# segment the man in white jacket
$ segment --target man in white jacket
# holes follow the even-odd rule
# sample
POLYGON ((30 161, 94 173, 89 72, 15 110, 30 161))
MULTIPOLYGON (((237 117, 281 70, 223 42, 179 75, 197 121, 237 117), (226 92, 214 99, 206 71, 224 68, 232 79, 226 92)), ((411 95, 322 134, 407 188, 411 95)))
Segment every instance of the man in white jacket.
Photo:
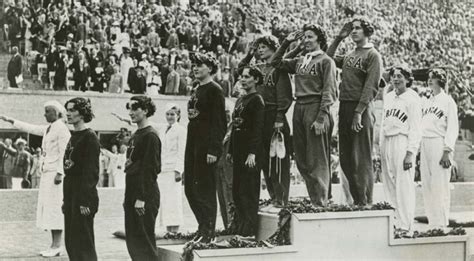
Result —
POLYGON ((452 98, 444 92, 447 79, 445 70, 435 69, 429 72, 428 85, 432 89, 433 93, 432 97, 424 101, 422 107, 422 136, 420 158, 421 161, 420 168, 424 199, 425 211, 428 218, 429 226, 433 228, 445 228, 449 223, 450 199, 450 184, 451 168, 453 164, 453 155, 459 127, 458 120, 457 106, 452 98))
POLYGON ((63 164, 64 153, 71 134, 65 123, 65 108, 58 102, 53 100, 45 103, 45 118, 49 125, 34 125, 4 116, 0 116, 0 120, 8 122, 21 131, 39 136, 43 136, 42 145, 44 159, 42 167, 43 174, 40 182, 38 198, 37 213, 37 219, 36 224, 39 229, 51 230, 52 236, 52 243, 50 248, 40 253, 42 256, 47 257, 57 256, 61 254, 62 231, 64 227, 64 218, 61 210, 63 197, 63 190, 62 181, 64 173, 63 164))
POLYGON ((421 100, 418 94, 414 90, 410 89, 413 79, 411 71, 409 68, 402 66, 391 68, 390 72, 391 82, 395 89, 385 95, 380 136, 380 145, 382 168, 382 180, 386 196, 388 201, 395 209, 396 216, 395 227, 407 232, 412 231, 415 212, 415 204, 416 200, 414 178, 415 173, 414 162, 419 148, 421 137, 421 128, 419 124, 421 121, 421 100))

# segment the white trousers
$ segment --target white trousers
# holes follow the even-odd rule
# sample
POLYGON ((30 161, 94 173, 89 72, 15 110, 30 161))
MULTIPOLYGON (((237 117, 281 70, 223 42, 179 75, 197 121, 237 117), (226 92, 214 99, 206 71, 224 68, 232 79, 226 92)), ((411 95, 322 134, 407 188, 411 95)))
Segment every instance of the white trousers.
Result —
POLYGON ((24 178, 20 178, 12 177, 12 189, 15 190, 20 190, 22 189, 21 184, 21 183, 23 179, 24 178))
POLYGON ((451 167, 447 169, 443 168, 440 164, 440 161, 443 155, 444 141, 443 137, 438 137, 434 138, 423 138, 421 142, 421 152, 420 156, 421 164, 420 168, 425 211, 430 227, 435 228, 446 227, 449 223, 450 201, 450 185, 451 167))
POLYGON ((381 148, 382 180, 387 201, 395 208, 395 227, 407 230, 412 230, 414 221, 416 200, 414 176, 415 174, 415 155, 413 155, 412 162, 412 168, 404 171, 403 162, 406 155, 408 144, 408 137, 404 135, 397 135, 395 136, 385 137, 385 141, 381 148))
POLYGON ((158 222, 161 227, 172 226, 180 226, 184 224, 183 204, 182 187, 181 182, 175 182, 175 175, 174 171, 164 171, 158 175, 158 182, 160 193, 160 209, 158 215, 158 222))

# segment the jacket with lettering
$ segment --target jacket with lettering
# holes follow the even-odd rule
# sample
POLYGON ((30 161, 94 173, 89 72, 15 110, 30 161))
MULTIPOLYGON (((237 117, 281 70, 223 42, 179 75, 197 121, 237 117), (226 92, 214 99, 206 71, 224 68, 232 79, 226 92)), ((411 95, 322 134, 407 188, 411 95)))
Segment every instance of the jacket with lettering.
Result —
POLYGON ((407 151, 409 151, 416 155, 418 151, 421 139, 421 129, 419 125, 421 121, 421 99, 415 91, 411 89, 407 89, 404 93, 398 96, 394 90, 385 95, 384 100, 380 138, 380 144, 382 147, 386 137, 400 135, 408 136, 408 146, 407 151))
POLYGON ((427 138, 442 137, 444 140, 444 151, 454 151, 455 145, 458 135, 459 126, 458 125, 458 119, 457 106, 453 99, 442 90, 439 94, 433 96, 429 99, 424 99, 422 106, 422 137, 427 138))
POLYGON ((342 81, 340 87, 340 101, 356 101, 358 104, 355 111, 359 113, 363 113, 367 107, 367 106, 375 97, 378 91, 378 87, 381 79, 383 68, 382 58, 379 52, 374 48, 373 44, 368 43, 363 47, 358 47, 348 55, 342 56, 338 56, 334 58, 337 66, 342 69, 342 81))

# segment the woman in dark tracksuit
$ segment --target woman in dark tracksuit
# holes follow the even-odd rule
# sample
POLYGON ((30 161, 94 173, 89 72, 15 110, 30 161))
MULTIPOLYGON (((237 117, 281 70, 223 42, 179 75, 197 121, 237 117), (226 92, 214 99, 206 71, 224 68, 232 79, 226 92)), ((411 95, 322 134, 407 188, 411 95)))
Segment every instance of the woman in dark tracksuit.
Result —
MULTIPOLYGON (((289 199, 290 176, 290 128, 285 115, 293 101, 290 78, 287 72, 273 67, 268 63, 279 46, 278 39, 273 36, 262 36, 256 40, 245 57, 239 62, 239 69, 241 70, 248 65, 257 53, 259 58, 265 62, 254 65, 264 74, 263 82, 257 86, 257 92, 263 97, 265 104, 265 108, 263 130, 263 141, 262 168, 268 192, 272 200, 273 205, 279 207, 285 206, 289 199), (277 157, 270 157, 270 149, 273 135, 276 131, 280 131, 284 138, 284 144, 286 153, 279 166, 277 157)), ((285 58, 291 58, 296 56, 302 50, 299 48, 295 48, 286 55, 285 58)))
POLYGON ((256 86, 263 81, 263 74, 257 67, 244 67, 241 74, 242 89, 246 90, 246 95, 238 99, 234 109, 232 127, 230 149, 231 157, 233 160, 233 196, 235 207, 235 214, 231 228, 232 233, 243 236, 255 236, 258 228, 258 213, 260 190, 260 174, 262 167, 262 154, 264 150, 262 145, 264 110, 265 105, 262 97, 256 90, 256 86))
POLYGON ((211 75, 217 71, 217 63, 215 59, 209 56, 202 54, 197 54, 192 57, 194 67, 193 71, 199 85, 193 89, 191 98, 188 103, 188 115, 189 119, 185 155, 185 164, 184 173, 185 193, 189 203, 198 223, 198 230, 194 241, 209 242, 213 239, 214 234, 217 210, 216 189, 216 182, 215 180, 217 160, 222 154, 222 144, 226 130, 225 100, 220 86, 212 80, 211 75))
POLYGON ((65 174, 63 190, 63 211, 65 219, 65 243, 67 252, 70 260, 85 260, 83 261, 97 260, 97 256, 95 248, 94 231, 94 217, 98 209, 99 198, 97 192, 97 185, 99 177, 99 163, 100 145, 99 140, 94 131, 84 125, 91 121, 93 117, 90 101, 83 98, 75 98, 68 101, 65 106, 67 110, 67 117, 68 123, 74 125, 74 130, 65 151, 64 160, 64 168, 65 174))
POLYGON ((157 132, 149 123, 148 118, 152 116, 156 110, 156 108, 151 98, 144 96, 133 96, 127 106, 132 122, 136 123, 138 128, 129 141, 129 146, 127 152, 127 159, 125 169, 126 176, 125 197, 124 201, 125 223, 126 241, 129 254, 134 261, 154 261, 158 259, 155 236, 155 225, 160 203, 160 195, 157 180, 157 176, 161 171, 161 142, 157 132))
POLYGON ((295 89, 296 103, 293 116, 293 138, 296 163, 300 173, 304 178, 311 201, 316 206, 327 206, 330 190, 330 143, 334 122, 329 109, 335 100, 336 82, 336 69, 334 61, 323 52, 327 46, 327 40, 325 32, 319 27, 314 25, 304 25, 303 31, 291 33, 283 42, 281 46, 272 57, 271 64, 277 68, 283 69, 295 75, 295 89), (284 52, 292 42, 303 37, 305 48, 308 53, 304 56, 293 59, 282 59, 284 52))

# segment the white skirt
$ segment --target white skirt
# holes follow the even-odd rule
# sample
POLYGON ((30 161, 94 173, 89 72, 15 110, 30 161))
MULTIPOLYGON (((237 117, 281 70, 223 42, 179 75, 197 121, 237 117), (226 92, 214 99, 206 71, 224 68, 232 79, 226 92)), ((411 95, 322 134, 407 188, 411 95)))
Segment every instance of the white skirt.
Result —
POLYGON ((42 174, 39 187, 37 210, 37 218, 36 223, 37 227, 42 229, 49 230, 64 230, 64 217, 62 212, 63 194, 63 181, 58 185, 54 184, 54 180, 56 176, 57 172, 46 172, 42 174))
POLYGON ((175 174, 174 170, 169 172, 163 172, 158 175, 158 184, 160 192, 160 207, 158 215, 158 224, 163 227, 168 226, 180 226, 183 224, 182 187, 181 182, 175 182, 175 174))
POLYGON ((126 180, 125 174, 123 170, 117 168, 117 169, 114 170, 113 177, 113 187, 118 188, 125 188, 125 178, 126 180))

